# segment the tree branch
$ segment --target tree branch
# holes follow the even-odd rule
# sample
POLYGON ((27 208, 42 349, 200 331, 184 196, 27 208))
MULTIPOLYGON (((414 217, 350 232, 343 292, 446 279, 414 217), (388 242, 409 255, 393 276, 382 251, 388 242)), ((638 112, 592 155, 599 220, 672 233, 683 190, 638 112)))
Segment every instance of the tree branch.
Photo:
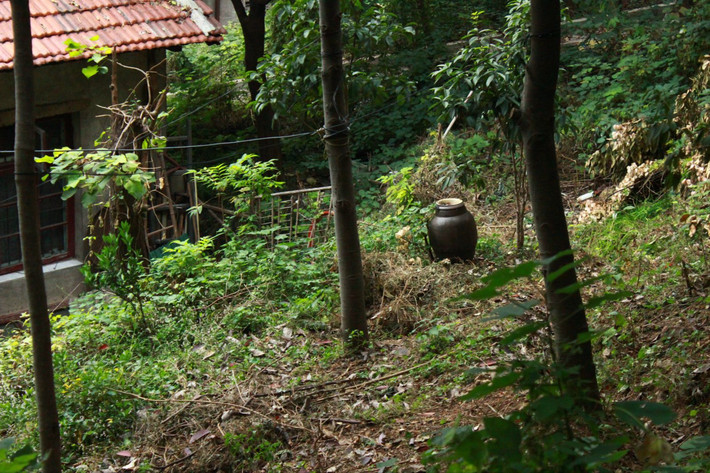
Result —
POLYGON ((244 5, 242 0, 231 0, 241 26, 244 28, 248 20, 248 16, 244 5))

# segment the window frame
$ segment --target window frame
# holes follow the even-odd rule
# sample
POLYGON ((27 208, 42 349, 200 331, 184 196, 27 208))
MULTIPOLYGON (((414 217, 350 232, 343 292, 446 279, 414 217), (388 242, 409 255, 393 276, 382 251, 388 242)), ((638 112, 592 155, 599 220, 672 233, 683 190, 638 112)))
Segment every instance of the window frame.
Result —
MULTIPOLYGON (((76 220, 75 211, 75 201, 74 197, 62 202, 65 215, 63 221, 40 226, 40 236, 45 231, 57 228, 65 228, 66 242, 64 249, 59 253, 43 256, 42 261, 43 265, 73 258, 75 254, 75 224, 76 220)), ((35 185, 38 195, 40 210, 43 202, 52 199, 61 198, 62 191, 51 192, 45 195, 40 195, 40 186, 49 181, 41 181, 39 174, 35 179, 35 185)), ((49 118, 56 120, 58 119, 65 135, 71 140, 71 115, 66 114, 49 118)), ((5 162, 0 162, 0 175, 5 176, 9 175, 14 176, 15 163, 13 158, 5 162)), ((41 128, 43 120, 37 120, 38 142, 40 149, 47 149, 46 131, 41 128)), ((20 251, 20 262, 6 266, 0 268, 0 275, 21 271, 23 267, 20 251)), ((6 208, 18 205, 16 194, 13 199, 0 202, 0 208, 6 208)), ((14 238, 19 236, 19 227, 17 232, 0 235, 0 240, 14 238)), ((37 170, 48 171, 48 166, 44 164, 37 170)), ((0 266, 4 263, 0 254, 0 266)), ((14 183, 14 179, 9 180, 14 183)))

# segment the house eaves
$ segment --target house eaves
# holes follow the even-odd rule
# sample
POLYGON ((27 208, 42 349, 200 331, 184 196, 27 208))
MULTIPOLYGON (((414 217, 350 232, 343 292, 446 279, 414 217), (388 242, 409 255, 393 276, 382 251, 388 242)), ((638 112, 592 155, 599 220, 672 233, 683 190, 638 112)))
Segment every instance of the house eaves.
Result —
MULTIPOLYGON (((213 43, 220 42, 225 31, 215 18, 213 10, 201 0, 29 0, 33 43, 34 64, 38 65, 73 60, 81 57, 70 57, 65 43, 67 39, 89 46, 107 46, 117 53, 172 47, 196 43, 213 43), (97 36, 99 41, 92 41, 97 36)), ((0 71, 12 69, 14 53, 10 0, 0 0, 0 71)), ((92 53, 86 52, 86 58, 92 53)))

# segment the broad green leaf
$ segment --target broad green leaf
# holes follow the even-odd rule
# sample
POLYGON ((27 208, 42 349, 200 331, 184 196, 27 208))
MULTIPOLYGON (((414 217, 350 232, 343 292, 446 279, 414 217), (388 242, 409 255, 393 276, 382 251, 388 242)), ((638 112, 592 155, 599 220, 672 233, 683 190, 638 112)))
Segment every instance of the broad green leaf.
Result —
POLYGON ((580 289, 590 285, 600 280, 604 279, 605 276, 599 276, 586 280, 580 281, 565 287, 557 290, 556 293, 561 294, 570 294, 580 289))
POLYGON ((123 186, 130 195, 136 199, 140 199, 147 191, 145 186, 138 176, 132 176, 123 186))
POLYGON ((614 403, 613 407, 615 413, 620 420, 632 426, 644 429, 644 425, 640 418, 648 418, 653 424, 658 426, 667 424, 673 421, 676 417, 676 413, 666 405, 659 403, 647 401, 625 401, 614 403))
POLYGON ((518 317, 522 316, 530 309, 538 305, 541 301, 534 299, 522 302, 513 302, 493 310, 492 312, 498 316, 486 320, 495 319, 518 317))
POLYGON ((81 198, 81 202, 83 207, 87 208, 97 200, 97 195, 89 192, 83 192, 81 198))
POLYGON ((40 163, 46 163, 50 164, 54 163, 55 159, 53 156, 52 156, 46 155, 48 156, 41 157, 37 157, 35 158, 35 162, 40 163))
POLYGON ((508 461, 516 462, 521 460, 522 456, 520 449, 522 439, 522 435, 519 427, 513 422, 509 420, 497 417, 484 418, 484 424, 486 432, 494 441, 489 444, 489 449, 491 452, 501 456, 505 456, 508 461))
POLYGON ((394 466, 400 461, 396 458, 390 458, 390 459, 377 463, 377 467, 382 471, 387 468, 394 466))
POLYGON ((548 274, 546 278, 548 282, 552 282, 571 269, 575 268, 580 265, 583 260, 576 260, 564 265, 553 272, 548 274))
POLYGON ((92 65, 82 68, 82 72, 83 74, 86 78, 90 78, 97 74, 99 71, 99 66, 97 65, 92 65))
POLYGON ((680 445, 680 449, 686 452, 697 452, 705 450, 710 449, 710 436, 699 436, 693 437, 680 445))
POLYGON ((497 376, 488 383, 481 384, 472 389, 470 392, 460 397, 459 400, 464 400, 479 399, 488 395, 498 390, 512 385, 518 381, 522 375, 517 372, 511 372, 504 375, 497 376))
POLYGON ((66 201, 75 195, 78 189, 77 187, 65 187, 63 190, 62 194, 61 199, 66 201))
POLYGON ((594 448, 585 455, 577 459, 574 463, 574 465, 580 465, 593 468, 602 464, 615 462, 624 457, 628 452, 628 450, 620 450, 623 445, 628 442, 628 438, 624 437, 619 437, 601 444, 594 448))
POLYGON ((542 266, 547 266, 551 264, 553 262, 565 256, 573 254, 573 250, 569 249, 561 252, 555 255, 545 259, 541 261, 542 266))
POLYGON ((573 400, 570 398, 565 396, 561 397, 551 396, 542 396, 531 403, 530 408, 534 414, 535 418, 539 421, 546 421, 570 409, 573 405, 573 400))
POLYGON ((0 439, 0 451, 7 450, 9 450, 13 446, 15 442, 15 438, 13 437, 6 437, 8 438, 4 438, 0 439))
POLYGON ((508 345, 520 339, 525 337, 530 334, 536 332, 540 329, 546 326, 546 322, 534 322, 525 325, 514 330, 507 334, 499 343, 503 346, 508 345))
POLYGON ((496 287, 488 285, 469 294, 457 297, 453 299, 455 301, 463 299, 476 300, 485 300, 490 299, 500 294, 499 293, 496 288, 496 287))
POLYGON ((497 289, 504 286, 514 280, 524 277, 528 277, 532 274, 539 264, 537 261, 529 261, 510 268, 508 267, 497 270, 481 279, 487 285, 473 292, 473 293, 455 298, 454 300, 466 299, 475 300, 486 300, 499 294, 497 289))
POLYGON ((67 49, 83 49, 84 47, 85 46, 77 42, 70 38, 67 38, 64 42, 64 43, 67 47, 67 49))
POLYGON ((484 464, 487 454, 487 448, 481 431, 474 431, 469 427, 455 447, 454 450, 459 457, 480 469, 484 464))
POLYGON ((629 297, 633 295, 633 293, 629 291, 621 291, 610 293, 606 293, 600 296, 591 297, 585 306, 588 309, 593 309, 598 307, 602 305, 607 302, 614 301, 622 300, 629 297))

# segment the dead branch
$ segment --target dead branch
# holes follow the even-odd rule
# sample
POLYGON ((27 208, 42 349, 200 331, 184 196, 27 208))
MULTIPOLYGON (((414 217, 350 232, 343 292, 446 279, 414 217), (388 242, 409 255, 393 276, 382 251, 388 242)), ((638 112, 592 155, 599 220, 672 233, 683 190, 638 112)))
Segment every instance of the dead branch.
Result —
POLYGON ((215 401, 198 398, 194 398, 189 400, 177 399, 161 399, 149 398, 133 393, 114 389, 115 392, 131 397, 148 402, 169 404, 170 403, 192 403, 210 405, 216 405, 230 407, 235 409, 242 410, 252 413, 282 427, 314 433, 308 428, 285 423, 275 419, 255 410, 239 404, 220 401, 215 401))

